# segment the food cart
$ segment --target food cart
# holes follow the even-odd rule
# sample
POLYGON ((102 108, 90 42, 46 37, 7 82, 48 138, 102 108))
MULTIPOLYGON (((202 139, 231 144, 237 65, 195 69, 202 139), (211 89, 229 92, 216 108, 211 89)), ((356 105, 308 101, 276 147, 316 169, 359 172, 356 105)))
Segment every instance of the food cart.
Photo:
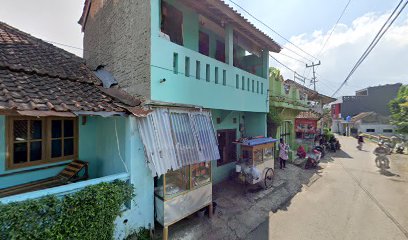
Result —
POLYGON ((164 227, 163 232, 163 239, 167 239, 168 229, 169 226, 207 206, 209 207, 209 215, 212 216, 212 195, 211 162, 204 162, 196 164, 183 167, 177 170, 171 171, 157 178, 155 184, 155 219, 164 227))
POLYGON ((245 140, 240 141, 235 143, 241 146, 241 152, 240 157, 236 164, 236 171, 239 175, 239 178, 245 183, 254 184, 258 184, 266 189, 272 186, 272 184, 274 173, 274 154, 276 139, 262 137, 264 138, 257 138, 245 140))

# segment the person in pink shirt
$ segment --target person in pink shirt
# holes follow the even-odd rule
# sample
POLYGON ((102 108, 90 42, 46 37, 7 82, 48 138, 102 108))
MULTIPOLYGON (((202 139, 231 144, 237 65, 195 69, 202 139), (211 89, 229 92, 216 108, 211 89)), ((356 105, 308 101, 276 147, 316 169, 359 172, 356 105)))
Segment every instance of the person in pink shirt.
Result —
POLYGON ((282 169, 286 167, 286 160, 288 160, 288 155, 289 147, 284 141, 282 138, 280 138, 279 149, 280 168, 281 169, 282 169))

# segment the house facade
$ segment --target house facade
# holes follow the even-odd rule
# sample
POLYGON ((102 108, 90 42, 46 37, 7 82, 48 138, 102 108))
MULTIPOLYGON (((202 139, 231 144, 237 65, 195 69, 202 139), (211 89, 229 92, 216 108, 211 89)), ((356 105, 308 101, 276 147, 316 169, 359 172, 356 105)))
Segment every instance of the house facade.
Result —
POLYGON ((372 135, 391 136, 395 134, 396 127, 390 124, 390 118, 379 114, 374 112, 363 112, 351 118, 350 123, 350 130, 352 135, 356 135, 359 133, 364 133, 372 135))
MULTIPOLYGON (((398 91, 402 84, 398 83, 396 84, 390 84, 371 87, 356 91, 355 96, 344 96, 331 106, 331 113, 333 121, 332 124, 332 131, 343 134, 350 135, 352 126, 350 123, 351 118, 356 116, 362 113, 373 112, 387 118, 390 114, 388 103, 398 95, 398 91)), ((359 130, 364 130, 369 129, 369 131, 375 130, 376 133, 380 134, 384 127, 385 131, 385 134, 389 134, 390 126, 379 126, 377 127, 370 127, 359 130)), ((378 125, 384 125, 384 124, 379 122, 378 125)), ((353 133, 355 135, 355 128, 353 133)), ((387 125, 390 123, 384 123, 387 125)))
POLYGON ((308 110, 307 99, 307 94, 296 87, 285 82, 280 74, 271 74, 270 80, 270 113, 275 115, 279 115, 281 122, 278 124, 270 123, 271 126, 269 127, 270 135, 278 139, 282 138, 290 147, 291 151, 289 155, 290 159, 294 156, 293 151, 296 151, 297 145, 296 141, 295 124, 295 119, 297 115, 301 112, 308 110))
MULTIPOLYGON (((222 1, 153 0, 149 1, 96 1, 86 0, 80 22, 84 36, 84 59, 91 69, 103 68, 112 74, 122 89, 132 96, 139 98, 153 111, 147 118, 136 121, 146 155, 144 158, 131 160, 141 162, 150 168, 148 175, 152 184, 143 189, 151 194, 145 200, 151 204, 150 209, 155 202, 156 220, 164 226, 163 236, 167 235, 167 227, 179 219, 173 216, 186 216, 211 203, 211 186, 227 179, 235 168, 235 163, 238 158, 239 147, 233 143, 236 139, 267 135, 266 116, 269 111, 269 52, 280 52, 280 46, 222 1), (205 179, 206 184, 202 185, 195 180, 196 173, 205 174, 198 177, 205 179), (189 179, 181 185, 175 184, 174 179, 189 179), (175 207, 176 201, 184 206, 175 207), (202 117, 195 116, 202 112, 202 117), (215 142, 210 138, 215 135, 215 142), (166 215, 166 211, 174 213, 166 215)), ((150 216, 142 227, 153 227, 154 211, 149 211, 150 216)))
POLYGON ((269 87, 268 75, 269 51, 280 52, 280 47, 272 39, 256 28, 222 1, 190 1, 157 0, 148 2, 120 1, 86 1, 83 15, 80 21, 84 32, 84 58, 91 69, 103 64, 114 75, 122 88, 132 95, 141 97, 147 102, 194 106, 210 109, 217 134, 221 156, 221 160, 213 163, 213 181, 216 183, 226 179, 233 168, 237 155, 237 147, 231 142, 240 137, 266 135, 266 117, 269 107, 268 91, 269 87))
POLYGON ((271 129, 272 134, 278 138, 282 138, 290 145, 291 149, 290 157, 295 156, 295 152, 299 145, 304 145, 308 149, 313 146, 313 142, 314 136, 322 129, 321 122, 319 125, 319 121, 323 114, 323 106, 335 100, 308 88, 292 80, 285 80, 278 74, 273 74, 270 79, 271 93, 271 113, 280 115, 281 125, 275 128, 275 132, 271 129))
POLYGON ((390 114, 388 106, 388 103, 398 95, 398 91, 402 84, 398 83, 396 84, 389 84, 380 86, 370 87, 360 90, 356 91, 355 96, 343 96, 340 111, 343 118, 350 116, 352 117, 360 113, 365 112, 375 112, 384 116, 389 116, 390 114))
POLYGON ((49 195, 55 195, 61 197, 99 183, 120 180, 139 185, 135 190, 135 198, 123 209, 122 214, 117 220, 115 238, 124 238, 127 234, 141 226, 153 226, 153 203, 146 201, 153 198, 153 193, 145 190, 153 188, 153 183, 147 165, 142 161, 133 161, 133 159, 144 159, 145 155, 137 127, 136 118, 127 108, 138 111, 139 116, 148 114, 140 106, 141 102, 137 99, 128 96, 118 89, 104 89, 102 83, 91 70, 87 68, 82 59, 76 56, 1 22, 0 23, 0 52, 3 57, 0 61, 0 135, 0 203, 4 204, 31 199, 36 199, 49 195))

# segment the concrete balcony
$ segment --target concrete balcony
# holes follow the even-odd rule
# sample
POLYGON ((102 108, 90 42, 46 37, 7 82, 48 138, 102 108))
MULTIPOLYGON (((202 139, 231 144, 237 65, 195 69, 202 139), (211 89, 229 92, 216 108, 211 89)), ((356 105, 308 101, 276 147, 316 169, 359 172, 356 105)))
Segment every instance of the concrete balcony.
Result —
POLYGON ((258 112, 269 112, 268 97, 269 81, 265 78, 260 77, 235 67, 231 64, 227 64, 171 42, 165 38, 152 36, 151 71, 151 99, 157 101, 198 105, 206 108, 258 112))

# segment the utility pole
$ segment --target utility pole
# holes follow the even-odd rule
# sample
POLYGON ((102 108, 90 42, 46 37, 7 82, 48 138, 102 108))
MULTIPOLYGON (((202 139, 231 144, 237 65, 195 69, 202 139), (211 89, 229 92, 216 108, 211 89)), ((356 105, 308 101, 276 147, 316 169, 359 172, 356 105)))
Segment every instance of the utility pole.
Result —
POLYGON ((313 69, 313 78, 312 78, 314 86, 314 91, 316 91, 316 81, 315 70, 315 66, 317 66, 321 64, 320 59, 319 61, 316 65, 313 61, 311 65, 306 64, 306 68, 312 67, 313 69))

